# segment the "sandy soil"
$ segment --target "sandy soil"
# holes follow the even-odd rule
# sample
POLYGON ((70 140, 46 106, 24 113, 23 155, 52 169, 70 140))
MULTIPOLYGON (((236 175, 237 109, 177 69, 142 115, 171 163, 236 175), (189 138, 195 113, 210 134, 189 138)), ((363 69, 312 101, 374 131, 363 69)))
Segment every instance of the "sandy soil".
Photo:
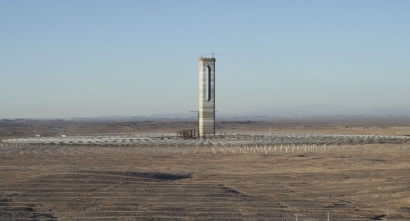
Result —
MULTIPOLYGON (((377 144, 332 146, 325 149, 301 149, 285 152, 267 152, 241 149, 204 147, 194 154, 192 150, 184 151, 182 147, 177 151, 170 150, 150 151, 143 147, 99 147, 61 146, 0 147, 0 220, 297 220, 324 220, 341 220, 410 220, 410 166, 410 143, 377 144)), ((407 131, 408 123, 401 121, 381 124, 369 122, 339 122, 321 123, 317 121, 308 124, 302 122, 284 123, 274 127, 272 122, 238 122, 227 123, 233 130, 246 130, 252 127, 242 125, 254 124, 254 132, 271 124, 272 130, 300 132, 321 131, 325 133, 340 133, 344 131, 355 131, 350 134, 360 134, 364 131, 370 131, 374 134, 383 133, 396 135, 398 131, 407 131)), ((38 133, 65 133, 70 132, 74 134, 112 132, 109 127, 117 125, 116 132, 130 130, 136 122, 122 122, 85 125, 44 123, 14 124, 6 126, 19 134, 12 135, 2 126, 2 138, 19 137, 27 133, 26 127, 35 127, 38 133)), ((168 122, 168 130, 188 127, 191 122, 183 124, 168 122)), ((159 131, 154 128, 146 127, 145 131, 159 131)), ((154 121, 153 126, 159 126, 154 121)))

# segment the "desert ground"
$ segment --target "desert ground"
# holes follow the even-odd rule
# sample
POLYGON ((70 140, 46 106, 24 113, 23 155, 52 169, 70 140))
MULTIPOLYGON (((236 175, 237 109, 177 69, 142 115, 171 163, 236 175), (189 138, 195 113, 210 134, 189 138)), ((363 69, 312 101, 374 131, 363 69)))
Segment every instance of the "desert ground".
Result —
MULTIPOLYGON (((7 145, 0 143, 0 220, 300 220, 410 220, 410 144, 407 138, 410 133, 410 117, 358 118, 315 118, 222 120, 217 123, 217 132, 241 134, 253 133, 268 134, 270 129, 271 133, 400 136, 406 139, 378 140, 362 141, 358 143, 338 142, 327 144, 298 144, 294 145, 275 143, 264 145, 253 141, 245 145, 221 145, 221 141, 211 140, 203 145, 158 146, 132 145, 119 146, 31 144, 7 145)), ((0 140, 34 137, 54 137, 84 135, 159 133, 172 133, 182 129, 196 128, 196 122, 175 119, 158 121, 108 122, 9 120, 0 120, 0 140)), ((242 137, 240 139, 260 139, 253 137, 242 137)))

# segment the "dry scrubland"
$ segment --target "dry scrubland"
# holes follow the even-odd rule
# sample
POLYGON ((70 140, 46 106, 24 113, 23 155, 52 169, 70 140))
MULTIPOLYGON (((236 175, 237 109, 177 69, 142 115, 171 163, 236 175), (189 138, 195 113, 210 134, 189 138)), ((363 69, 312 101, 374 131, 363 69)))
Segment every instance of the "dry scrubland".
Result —
MULTIPOLYGON (((232 147, 223 148, 209 146, 201 147, 199 152, 186 152, 182 146, 176 151, 149 151, 143 146, 122 147, 40 146, 0 147, 0 220, 297 220, 326 220, 329 212, 329 220, 410 220, 410 142, 396 142, 329 146, 325 149, 312 147, 290 150, 286 153, 284 149, 266 154, 261 147, 232 147)), ((233 132, 257 132, 266 131, 270 124, 273 132, 304 133, 400 135, 405 135, 410 129, 410 119, 385 119, 289 119, 275 122, 259 121, 227 121, 218 123, 218 131, 233 132)), ((164 122, 91 122, 87 123, 73 122, 50 122, 2 121, 0 125, 0 139, 32 136, 38 134, 51 136, 102 133, 169 132, 173 130, 195 128, 195 122, 168 121, 164 122)))
MULTIPOLYGON (((410 135, 410 117, 359 118, 349 117, 351 118, 336 117, 334 118, 279 118, 265 119, 239 118, 236 120, 227 120, 221 119, 216 123, 217 133, 226 132, 232 132, 236 133, 245 132, 251 132, 268 133, 270 126, 273 133, 289 132, 290 133, 319 133, 330 134, 393 135, 410 135)), ((22 137, 32 137, 36 134, 44 136, 77 135, 104 133, 176 133, 177 130, 189 129, 193 129, 198 127, 197 121, 186 121, 175 119, 173 120, 153 121, 113 122, 98 122, 90 121, 86 122, 53 120, 50 121, 16 120, 12 121, 4 120, 0 120, 0 139, 22 137)))

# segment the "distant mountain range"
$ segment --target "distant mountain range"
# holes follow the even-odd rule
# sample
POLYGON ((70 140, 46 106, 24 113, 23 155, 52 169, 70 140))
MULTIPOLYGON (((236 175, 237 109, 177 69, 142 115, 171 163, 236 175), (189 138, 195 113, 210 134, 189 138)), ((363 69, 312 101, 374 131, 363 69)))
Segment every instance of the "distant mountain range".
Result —
MULTIPOLYGON (((258 118, 281 117, 313 117, 350 116, 376 117, 379 116, 410 116, 410 108, 391 108, 369 109, 357 109, 349 107, 333 105, 326 105, 313 104, 309 105, 305 105, 283 108, 279 108, 260 111, 248 112, 232 114, 228 113, 216 113, 216 117, 220 119, 229 118, 258 118)), ((160 119, 165 120, 197 120, 197 113, 173 113, 171 114, 159 114, 136 116, 113 116, 94 118, 96 120, 156 120, 160 119)), ((77 120, 80 118, 73 118, 73 120, 77 120)))
MULTIPOLYGON (((410 117, 410 108, 403 107, 391 108, 367 109, 361 109, 349 107, 333 105, 329 105, 309 104, 311 105, 306 105, 283 108, 279 108, 259 111, 248 112, 232 114, 228 113, 216 113, 217 119, 236 118, 234 119, 249 118, 259 118, 282 117, 330 117, 334 116, 357 117, 389 117, 387 116, 397 117, 401 116, 410 117)), ((82 121, 122 121, 155 120, 197 120, 197 113, 168 113, 166 114, 158 114, 134 116, 116 116, 94 117, 59 118, 54 120, 64 120, 73 121, 77 120, 82 121)), ((11 121, 34 120, 51 120, 49 119, 2 119, 3 122, 11 121)))
POLYGON ((343 115, 348 116, 410 116, 410 108, 401 108, 403 107, 395 108, 390 108, 368 109, 362 109, 343 106, 334 105, 330 105, 310 104, 311 105, 293 106, 295 107, 280 108, 262 111, 260 112, 250 113, 248 114, 255 115, 259 115, 279 117, 288 116, 339 116, 343 115))

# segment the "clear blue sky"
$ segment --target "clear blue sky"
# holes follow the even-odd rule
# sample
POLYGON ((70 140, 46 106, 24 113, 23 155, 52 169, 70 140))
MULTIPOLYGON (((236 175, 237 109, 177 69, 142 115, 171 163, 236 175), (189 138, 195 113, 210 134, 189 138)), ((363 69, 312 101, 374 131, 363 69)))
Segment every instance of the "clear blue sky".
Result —
POLYGON ((311 104, 337 105, 361 108, 410 107, 410 1, 345 0, 337 1, 281 1, 197 0, 93 1, 17 1, 0 0, 0 118, 96 117, 118 115, 133 116, 160 113, 182 113, 198 109, 198 59, 201 55, 208 56, 210 52, 220 53, 216 58, 216 105, 219 113, 237 113, 311 104))

